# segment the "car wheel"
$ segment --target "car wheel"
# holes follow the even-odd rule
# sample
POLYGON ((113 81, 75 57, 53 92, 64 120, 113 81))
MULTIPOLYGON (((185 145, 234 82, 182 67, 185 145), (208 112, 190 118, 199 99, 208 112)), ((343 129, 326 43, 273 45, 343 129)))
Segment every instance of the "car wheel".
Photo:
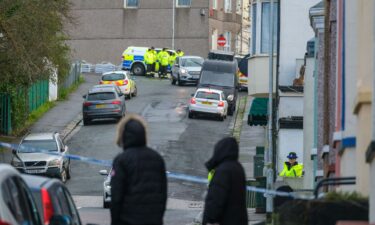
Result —
POLYGON ((65 168, 63 166, 63 168, 60 175, 60 179, 62 183, 66 183, 67 179, 67 173, 65 168))
POLYGON ((193 112, 189 112, 188 114, 188 118, 193 119, 194 117, 194 116, 193 112))
POLYGON ((83 125, 86 126, 90 124, 91 120, 87 118, 83 118, 83 125))
POLYGON ((174 78, 172 74, 171 79, 171 84, 174 85, 176 84, 176 80, 174 78))
POLYGON ((132 98, 132 94, 130 93, 126 96, 127 98, 128 99, 130 100, 132 98))
POLYGON ((109 204, 111 203, 107 202, 103 199, 103 208, 108 208, 111 206, 109 204))
POLYGON ((70 160, 68 163, 67 175, 67 179, 70 179, 71 177, 71 169, 70 160))
POLYGON ((180 76, 178 74, 177 83, 178 81, 178 86, 183 86, 183 84, 180 79, 180 76))
POLYGON ((145 75, 145 69, 143 65, 139 64, 134 64, 131 70, 131 71, 134 75, 139 76, 145 75))
POLYGON ((135 86, 133 93, 133 97, 136 97, 137 95, 137 87, 135 86))
POLYGON ((224 121, 224 116, 219 115, 221 116, 219 116, 219 121, 224 121))

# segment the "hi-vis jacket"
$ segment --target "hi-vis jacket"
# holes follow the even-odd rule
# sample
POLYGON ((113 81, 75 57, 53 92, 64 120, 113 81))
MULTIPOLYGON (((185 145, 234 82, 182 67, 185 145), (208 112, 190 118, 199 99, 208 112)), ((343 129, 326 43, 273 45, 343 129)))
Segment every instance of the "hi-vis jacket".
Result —
POLYGON ((297 161, 292 167, 289 162, 285 162, 284 165, 284 167, 282 171, 279 175, 279 176, 284 177, 302 177, 303 171, 303 164, 299 164, 297 161))

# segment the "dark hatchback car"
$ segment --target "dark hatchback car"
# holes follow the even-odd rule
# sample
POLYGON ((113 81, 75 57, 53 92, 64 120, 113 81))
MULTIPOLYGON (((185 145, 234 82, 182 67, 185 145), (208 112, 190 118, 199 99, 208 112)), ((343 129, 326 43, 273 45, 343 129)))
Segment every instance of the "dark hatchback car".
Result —
POLYGON ((88 125, 94 119, 108 118, 121 119, 125 115, 126 109, 125 101, 125 97, 118 87, 114 86, 105 85, 101 86, 102 85, 98 85, 89 90, 88 94, 83 96, 84 100, 83 105, 83 124, 88 125))
POLYGON ((198 84, 198 88, 209 88, 221 90, 223 91, 227 99, 228 103, 228 115, 233 115, 236 108, 236 104, 238 92, 237 87, 238 86, 237 81, 236 75, 237 69, 237 65, 236 61, 212 60, 208 59, 204 61, 199 82, 198 84))
POLYGON ((31 191, 38 209, 43 224, 49 224, 51 219, 53 215, 69 216, 72 225, 81 225, 81 221, 80 217, 70 193, 69 192, 62 182, 56 179, 51 179, 42 177, 27 175, 22 175, 22 177, 31 191))

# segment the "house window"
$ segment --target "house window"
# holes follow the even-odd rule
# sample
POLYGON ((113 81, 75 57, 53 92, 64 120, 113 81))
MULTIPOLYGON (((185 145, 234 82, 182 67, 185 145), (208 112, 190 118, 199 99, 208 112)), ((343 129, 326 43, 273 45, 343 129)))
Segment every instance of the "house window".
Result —
POLYGON ((138 0, 124 0, 124 8, 137 8, 139 4, 138 0))
MULTIPOLYGON (((270 48, 269 44, 270 36, 269 32, 270 26, 270 3, 265 1, 262 5, 261 26, 261 53, 269 54, 268 53, 270 48)), ((274 10, 273 8, 274 13, 273 18, 274 34, 273 38, 274 40, 274 44, 273 48, 274 52, 276 52, 277 40, 277 23, 278 13, 277 11, 278 7, 277 3, 274 3, 274 10)))
POLYGON ((236 13, 240 15, 242 15, 242 2, 241 1, 243 0, 237 0, 236 3, 236 13))
POLYGON ((257 6, 258 5, 254 4, 252 6, 252 23, 252 37, 251 39, 252 50, 251 52, 253 56, 256 52, 256 37, 257 21, 257 6))
POLYGON ((212 0, 212 9, 215 9, 216 11, 217 7, 217 0, 212 0))
POLYGON ((177 0, 176 4, 177 2, 177 7, 190 7, 191 5, 191 0, 177 0))
POLYGON ((211 41, 212 43, 211 49, 213 50, 217 50, 217 43, 218 35, 218 31, 217 29, 213 29, 211 39, 213 40, 211 41))
POLYGON ((226 5, 224 5, 225 11, 226 13, 230 13, 232 10, 232 1, 230 0, 225 0, 224 4, 226 5))
POLYGON ((224 36, 226 40, 226 45, 224 47, 224 51, 231 51, 231 32, 227 31, 224 33, 224 36))

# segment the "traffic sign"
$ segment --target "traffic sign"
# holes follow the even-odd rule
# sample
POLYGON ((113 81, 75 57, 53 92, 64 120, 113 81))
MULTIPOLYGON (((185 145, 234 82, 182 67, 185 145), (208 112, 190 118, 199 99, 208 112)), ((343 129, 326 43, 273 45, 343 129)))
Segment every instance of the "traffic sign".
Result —
POLYGON ((226 45, 226 41, 225 37, 221 35, 218 39, 217 42, 218 45, 222 47, 226 45))

